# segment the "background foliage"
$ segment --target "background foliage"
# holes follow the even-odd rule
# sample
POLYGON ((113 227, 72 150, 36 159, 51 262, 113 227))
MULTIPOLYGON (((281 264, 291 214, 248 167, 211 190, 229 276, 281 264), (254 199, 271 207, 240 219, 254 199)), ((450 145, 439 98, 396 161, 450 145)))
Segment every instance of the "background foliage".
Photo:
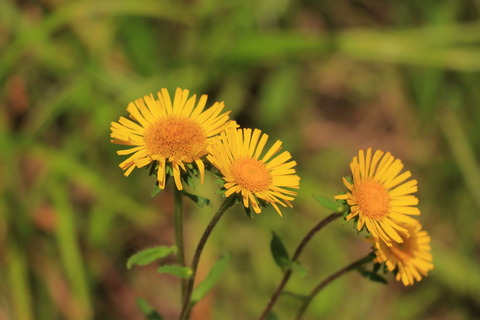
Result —
MULTIPOLYGON (((0 319, 143 319, 135 304, 135 296, 144 298, 167 317, 174 318, 179 310, 178 279, 155 273, 155 266, 126 269, 127 256, 147 246, 172 244, 172 196, 170 189, 153 199, 149 196, 154 181, 139 169, 126 180, 117 166, 121 160, 109 140, 109 124, 123 114, 128 102, 166 86, 172 92, 178 86, 209 95, 209 101, 224 100, 241 126, 260 128, 285 144, 297 160, 302 189, 294 207, 279 218, 271 207, 250 221, 238 208, 227 215, 213 234, 199 268, 202 277, 222 253, 231 252, 231 260, 219 286, 196 306, 195 319, 256 319, 282 275, 269 254, 270 231, 275 230, 291 252, 310 227, 328 214, 311 197, 315 193, 331 197, 342 190, 341 176, 348 174, 348 164, 358 149, 370 146, 390 151, 401 158, 419 181, 421 221, 432 237, 435 270, 420 284, 405 289, 391 278, 387 286, 371 283, 353 272, 326 288, 308 310, 310 319, 413 319, 471 319, 480 317, 480 166, 480 90, 480 2, 475 0, 419 1, 306 0, 302 1, 274 0, 134 1, 0 0, 0 319)), ((349 224, 334 223, 316 237, 301 259, 309 274, 304 278, 294 274, 288 290, 306 294, 321 278, 368 252, 369 247, 349 224)), ((213 206, 201 209, 188 202, 186 219, 188 261, 200 234, 220 200, 213 197, 213 206)), ((275 309, 282 319, 291 319, 299 303, 290 296, 283 296, 275 309)), ((215 188, 211 176, 200 192, 210 198, 215 188)))

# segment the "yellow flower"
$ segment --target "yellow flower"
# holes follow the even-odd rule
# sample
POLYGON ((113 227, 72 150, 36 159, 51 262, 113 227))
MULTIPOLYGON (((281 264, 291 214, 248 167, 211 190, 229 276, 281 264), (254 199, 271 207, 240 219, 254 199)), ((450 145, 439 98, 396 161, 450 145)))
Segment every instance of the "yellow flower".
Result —
POLYGON ((433 269, 431 250, 430 243, 430 238, 427 232, 421 229, 421 226, 418 222, 413 224, 402 224, 402 226, 408 230, 410 235, 409 237, 402 236, 404 242, 400 243, 395 243, 391 246, 387 246, 382 240, 374 240, 375 253, 377 257, 374 261, 380 263, 385 262, 388 271, 396 271, 396 280, 401 281, 406 286, 414 284, 415 281, 420 281, 422 277, 427 275, 428 271, 433 269))
POLYGON ((113 143, 135 147, 118 151, 119 156, 133 154, 119 165, 125 172, 126 177, 135 169, 146 166, 155 161, 158 162, 157 176, 159 188, 164 189, 166 180, 166 173, 171 171, 166 167, 171 166, 176 186, 179 190, 183 189, 181 178, 181 170, 187 171, 185 164, 196 163, 202 184, 204 176, 204 164, 201 158, 206 155, 209 142, 211 138, 231 126, 236 127, 236 123, 229 120, 228 112, 221 113, 224 107, 224 102, 216 102, 210 109, 204 110, 207 99, 207 95, 202 95, 196 106, 196 94, 189 98, 189 91, 177 88, 174 96, 173 103, 167 90, 163 88, 158 94, 158 100, 151 94, 130 103, 127 108, 132 120, 122 117, 116 122, 111 123, 111 135, 113 143))
POLYGON ((256 129, 231 129, 224 132, 213 140, 209 148, 209 154, 206 158, 223 174, 225 193, 227 197, 235 193, 240 194, 243 199, 243 205, 247 208, 252 207, 256 214, 262 212, 259 204, 271 204, 281 216, 281 212, 276 204, 292 207, 291 202, 297 193, 288 189, 298 189, 300 178, 295 173, 295 161, 289 161, 291 157, 290 153, 286 151, 276 155, 281 150, 282 141, 276 141, 270 149, 261 157, 262 153, 269 136, 256 129))
POLYGON ((354 157, 350 165, 353 178, 353 183, 348 182, 344 177, 343 181, 349 192, 335 197, 337 199, 344 199, 350 207, 350 214, 346 217, 347 221, 353 218, 358 218, 357 228, 359 232, 365 225, 367 229, 374 237, 382 240, 391 247, 391 241, 401 243, 408 234, 408 230, 400 223, 413 223, 417 221, 407 215, 420 215, 419 209, 414 206, 418 204, 418 199, 411 194, 417 192, 417 180, 411 180, 404 182, 412 175, 409 171, 399 174, 403 168, 402 162, 392 156, 389 152, 385 154, 378 149, 372 157, 372 151, 370 147, 365 154, 363 150, 359 151, 358 157, 354 157))

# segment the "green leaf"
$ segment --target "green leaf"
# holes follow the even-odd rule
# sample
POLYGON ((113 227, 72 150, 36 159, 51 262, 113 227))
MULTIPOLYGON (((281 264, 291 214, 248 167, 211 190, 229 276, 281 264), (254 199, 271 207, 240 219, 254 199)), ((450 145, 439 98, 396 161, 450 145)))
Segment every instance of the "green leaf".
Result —
POLYGON ((267 315, 266 320, 279 320, 279 317, 272 311, 267 315))
POLYGON ((307 273, 307 271, 303 265, 302 265, 297 261, 293 261, 295 262, 291 262, 289 267, 294 271, 302 278, 306 277, 307 273))
POLYGON ((136 253, 129 258, 127 262, 127 268, 130 269, 135 265, 143 266, 148 264, 156 260, 160 259, 169 255, 177 251, 175 246, 170 247, 166 246, 158 246, 156 247, 148 248, 140 251, 136 253))
POLYGON ((211 269, 206 277, 195 289, 192 295, 192 305, 201 300, 213 287, 217 283, 226 267, 231 257, 231 254, 225 254, 217 261, 211 269))
POLYGON ((158 273, 165 273, 173 275, 180 278, 184 278, 187 279, 191 277, 193 273, 192 269, 188 267, 181 266, 175 265, 164 265, 160 267, 157 270, 158 273))
POLYGON ((136 301, 137 305, 141 312, 145 315, 147 320, 163 320, 164 318, 145 300, 141 298, 137 298, 136 301))
POLYGON ((210 206, 211 203, 209 199, 207 198, 192 194, 185 191, 183 191, 183 194, 194 202, 200 207, 202 208, 205 206, 210 206))
POLYGON ((332 211, 338 212, 342 212, 343 210, 343 206, 341 206, 335 201, 329 198, 314 194, 313 197, 317 202, 325 208, 332 211))
POLYGON ((274 259, 276 263, 280 268, 283 271, 287 270, 290 266, 291 264, 288 253, 280 238, 278 237, 274 231, 272 231, 272 238, 270 246, 271 252, 274 259))
POLYGON ((297 299, 301 301, 305 301, 309 300, 309 296, 308 295, 300 294, 289 291, 283 291, 282 294, 283 295, 291 297, 297 299))

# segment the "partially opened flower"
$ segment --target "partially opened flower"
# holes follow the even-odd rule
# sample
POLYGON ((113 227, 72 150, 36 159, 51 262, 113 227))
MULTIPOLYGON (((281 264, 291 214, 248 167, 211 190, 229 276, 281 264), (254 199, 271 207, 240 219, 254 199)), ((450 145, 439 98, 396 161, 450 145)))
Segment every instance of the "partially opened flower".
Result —
POLYGON ((297 193, 290 189, 298 189, 300 178, 296 174, 294 167, 297 163, 292 160, 289 152, 285 151, 279 154, 282 142, 277 140, 265 154, 263 151, 269 136, 256 129, 229 129, 213 140, 209 148, 209 154, 207 158, 220 172, 224 181, 225 195, 228 197, 235 193, 242 198, 243 205, 247 208, 252 208, 257 213, 261 213, 261 205, 271 204, 281 216, 281 212, 277 204, 292 207, 291 202, 297 193))
POLYGON ((404 242, 400 243, 393 243, 392 246, 387 246, 382 240, 374 240, 374 245, 376 257, 375 262, 384 263, 389 271, 396 272, 396 280, 401 282, 406 286, 414 284, 415 281, 420 281, 422 277, 427 275, 428 271, 433 270, 432 257, 430 243, 430 238, 427 232, 421 229, 421 226, 418 222, 413 224, 403 224, 401 225, 409 231, 409 237, 402 236, 404 242))
POLYGON ((421 214, 417 207, 418 199, 413 195, 417 190, 417 180, 406 181, 412 174, 408 171, 399 174, 403 168, 402 162, 392 156, 388 151, 385 155, 382 151, 377 150, 372 157, 372 151, 370 147, 366 153, 362 150, 353 159, 350 165, 353 178, 352 184, 344 177, 343 182, 349 191, 345 194, 336 196, 335 199, 344 199, 350 207, 350 214, 346 217, 347 221, 354 218, 358 218, 357 228, 359 231, 365 226, 374 237, 382 240, 390 247, 392 240, 400 244, 408 235, 408 231, 401 223, 414 223, 416 220, 408 216, 421 214))
POLYGON ((172 102, 168 92, 164 87, 158 94, 158 100, 151 94, 130 103, 127 107, 131 120, 121 116, 119 121, 111 123, 111 135, 113 143, 134 147, 118 151, 119 155, 132 155, 120 164, 121 168, 125 170, 125 176, 129 175, 134 169, 146 166, 154 162, 158 163, 157 173, 158 185, 162 190, 165 186, 167 172, 172 172, 177 189, 182 190, 181 173, 187 171, 186 165, 195 162, 202 182, 204 175, 204 164, 202 158, 207 152, 207 147, 211 138, 229 127, 237 127, 236 123, 229 120, 228 112, 221 113, 224 107, 223 102, 216 102, 209 109, 204 110, 207 99, 207 95, 202 95, 196 105, 196 94, 189 98, 189 91, 177 88, 172 102))

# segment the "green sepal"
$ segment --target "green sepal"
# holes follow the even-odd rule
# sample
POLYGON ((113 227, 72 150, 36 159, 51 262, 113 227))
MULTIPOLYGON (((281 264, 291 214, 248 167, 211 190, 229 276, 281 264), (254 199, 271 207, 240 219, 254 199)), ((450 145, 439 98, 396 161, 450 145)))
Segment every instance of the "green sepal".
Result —
POLYGON ((346 179, 348 183, 353 184, 353 178, 350 174, 349 176, 346 176, 345 179, 346 179))
POLYGON ((251 208, 249 207, 245 207, 242 205, 244 207, 244 211, 246 216, 251 219, 252 217, 251 208))
POLYGON ((271 252, 275 262, 276 262, 277 266, 284 272, 291 266, 291 262, 287 251, 281 240, 273 230, 272 233, 272 239, 270 245, 271 252))
POLYGON ((183 175, 182 180, 192 189, 196 189, 196 184, 195 180, 193 176, 193 174, 188 174, 184 176, 183 175))
POLYGON ((157 181, 154 185, 150 195, 151 195, 152 199, 153 198, 159 194, 159 193, 163 191, 158 185, 158 183, 157 181))
POLYGON ((166 273, 177 277, 186 279, 190 278, 193 274, 193 270, 191 268, 182 266, 174 265, 163 265, 157 269, 157 273, 166 273))
POLYGON ((145 168, 149 169, 149 176, 153 176, 154 175, 156 176, 158 169, 158 161, 153 161, 145 168))
POLYGON ((196 179, 198 179, 200 175, 198 170, 196 166, 195 166, 191 163, 187 163, 186 166, 187 170, 181 174, 181 178, 191 189, 195 189, 196 187, 196 179))
POLYGON ((224 254, 213 266, 206 277, 195 289, 192 294, 191 304, 192 306, 203 298, 213 287, 217 283, 221 276, 227 266, 231 256, 230 254, 224 254))
POLYGON ((135 265, 143 266, 149 264, 154 261, 165 257, 176 252, 176 246, 167 247, 169 246, 156 246, 158 247, 153 247, 142 250, 132 255, 127 261, 127 268, 130 269, 135 265))
POLYGON ((345 207, 343 205, 336 201, 329 198, 324 197, 320 195, 314 194, 313 197, 317 202, 325 208, 331 211, 338 212, 343 212, 345 211, 345 207))
POLYGON ((145 316, 147 320, 164 320, 164 319, 147 301, 141 298, 137 298, 136 301, 137 306, 139 309, 145 316))
POLYGON ((207 198, 192 194, 185 191, 182 191, 183 195, 184 195, 194 202, 201 208, 206 207, 204 206, 209 206, 211 205, 211 201, 207 198))
POLYGON ((377 282, 381 283, 386 284, 388 283, 386 279, 382 276, 375 272, 361 268, 357 268, 358 272, 364 277, 369 280, 373 282, 377 282))
POLYGON ((215 192, 215 194, 220 195, 224 195, 226 190, 224 189, 217 189, 215 192))
MULTIPOLYGON (((373 270, 368 270, 363 266, 357 267, 357 270, 362 276, 371 281, 386 284, 387 280, 382 276, 377 273, 380 269, 381 264, 377 263, 374 263, 372 269, 373 270)), ((370 254, 363 259, 363 264, 367 263, 374 260, 376 256, 373 250, 370 254)))

